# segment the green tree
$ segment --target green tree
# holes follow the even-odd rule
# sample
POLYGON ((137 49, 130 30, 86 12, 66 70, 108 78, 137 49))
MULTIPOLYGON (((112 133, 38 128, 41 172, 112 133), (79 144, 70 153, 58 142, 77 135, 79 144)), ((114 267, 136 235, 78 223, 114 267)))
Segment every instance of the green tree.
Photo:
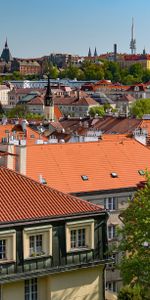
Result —
POLYGON ((104 116, 105 115, 105 111, 103 106, 102 105, 100 106, 95 106, 91 107, 89 111, 89 115, 93 117, 96 115, 100 116, 104 116))
POLYGON ((149 289, 150 275, 150 175, 147 173, 145 184, 136 193, 133 199, 129 201, 129 204, 127 209, 123 211, 120 217, 124 225, 119 232, 121 240, 118 250, 122 252, 122 258, 119 266, 123 280, 124 284, 129 284, 132 288, 137 285, 143 294, 143 299, 150 299, 149 289))
POLYGON ((130 110, 131 110, 131 115, 135 116, 139 118, 142 118, 144 114, 150 114, 150 99, 148 98, 146 99, 140 99, 133 103, 130 110))
POLYGON ((119 292, 118 296, 118 300, 142 300, 143 298, 143 294, 139 286, 134 286, 133 288, 130 286, 126 286, 122 288, 121 289, 119 292))
POLYGON ((144 70, 143 73, 142 78, 142 82, 146 82, 150 81, 150 70, 144 70))
POLYGON ((137 82, 141 82, 142 80, 143 70, 143 66, 142 68, 141 64, 137 63, 132 65, 129 67, 129 73, 131 76, 132 74, 135 79, 136 77, 137 82))

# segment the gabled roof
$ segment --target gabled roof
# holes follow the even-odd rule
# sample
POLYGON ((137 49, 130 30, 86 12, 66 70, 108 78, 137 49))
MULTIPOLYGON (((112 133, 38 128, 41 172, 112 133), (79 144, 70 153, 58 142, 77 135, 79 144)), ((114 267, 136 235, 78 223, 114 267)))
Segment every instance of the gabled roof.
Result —
POLYGON ((4 167, 0 167, 0 177, 1 181, 0 188, 0 223, 8 222, 12 222, 24 220, 34 219, 49 218, 70 215, 79 215, 90 212, 90 213, 99 212, 103 209, 101 207, 90 203, 86 201, 61 192, 39 183, 33 180, 15 172, 4 167))
POLYGON ((47 145, 36 145, 27 147, 27 175, 37 181, 41 173, 49 185, 62 191, 71 193, 80 192, 84 192, 116 189, 132 187, 136 187, 139 182, 142 178, 138 171, 139 170, 145 170, 146 168, 150 169, 150 150, 133 139, 122 138, 120 139, 108 139, 97 142, 75 143, 47 145), (118 177, 114 178, 111 175, 112 172, 118 173, 118 177), (88 180, 84 181, 82 175, 88 176, 88 180))

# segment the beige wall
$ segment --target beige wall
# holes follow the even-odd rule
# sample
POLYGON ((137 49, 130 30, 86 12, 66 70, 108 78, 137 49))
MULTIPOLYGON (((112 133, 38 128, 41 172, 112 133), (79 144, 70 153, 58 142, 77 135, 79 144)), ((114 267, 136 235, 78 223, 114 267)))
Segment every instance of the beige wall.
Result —
MULTIPOLYGON (((103 266, 91 268, 89 269, 85 269, 73 271, 52 275, 47 277, 39 278, 38 281, 38 300, 103 300, 103 266)), ((20 281, 18 282, 10 283, 2 286, 2 300, 24 300, 24 281, 20 281)))
POLYGON ((25 282, 21 281, 19 282, 18 282, 6 284, 3 286, 2 287, 2 300, 24 300, 24 283, 25 282))
POLYGON ((49 296, 48 300, 82 300, 102 300, 103 298, 103 276, 102 267, 94 267, 96 268, 84 269, 71 272, 63 273, 57 275, 51 276, 49 287, 50 287, 49 292, 49 296), (51 293, 51 298, 50 296, 51 293))

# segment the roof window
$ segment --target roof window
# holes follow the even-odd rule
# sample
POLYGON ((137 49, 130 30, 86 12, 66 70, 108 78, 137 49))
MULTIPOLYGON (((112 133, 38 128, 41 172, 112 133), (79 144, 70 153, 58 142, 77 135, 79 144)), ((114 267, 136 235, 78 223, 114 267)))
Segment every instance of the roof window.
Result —
POLYGON ((112 178, 117 178, 118 176, 119 175, 115 172, 111 172, 111 174, 110 174, 112 178))
POLYGON ((146 175, 145 174, 145 171, 143 170, 138 170, 138 173, 142 176, 146 175))
POLYGON ((86 175, 81 175, 81 177, 83 181, 87 181, 88 180, 88 176, 86 175))

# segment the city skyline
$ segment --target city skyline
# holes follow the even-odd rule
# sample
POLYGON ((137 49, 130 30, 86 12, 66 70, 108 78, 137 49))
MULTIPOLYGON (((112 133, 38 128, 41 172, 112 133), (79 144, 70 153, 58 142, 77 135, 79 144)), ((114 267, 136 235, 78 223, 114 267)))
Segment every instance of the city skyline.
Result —
POLYGON ((71 4, 69 0, 64 0, 60 3, 49 0, 28 0, 20 2, 19 0, 13 0, 12 3, 4 2, 1 3, 1 10, 3 13, 0 20, 0 52, 3 48, 7 37, 9 47, 13 57, 38 57, 52 53, 68 53, 80 55, 87 55, 90 46, 93 55, 95 46, 99 55, 100 54, 113 51, 113 43, 118 44, 118 53, 130 53, 131 28, 132 22, 132 17, 134 17, 134 36, 137 43, 137 53, 141 53, 145 47, 147 53, 150 53, 150 43, 147 37, 147 29, 149 20, 148 15, 150 4, 148 0, 143 0, 142 4, 143 10, 141 8, 141 3, 137 3, 135 0, 129 1, 117 0, 104 2, 97 0, 90 1, 81 0, 83 1, 75 0, 71 4))

